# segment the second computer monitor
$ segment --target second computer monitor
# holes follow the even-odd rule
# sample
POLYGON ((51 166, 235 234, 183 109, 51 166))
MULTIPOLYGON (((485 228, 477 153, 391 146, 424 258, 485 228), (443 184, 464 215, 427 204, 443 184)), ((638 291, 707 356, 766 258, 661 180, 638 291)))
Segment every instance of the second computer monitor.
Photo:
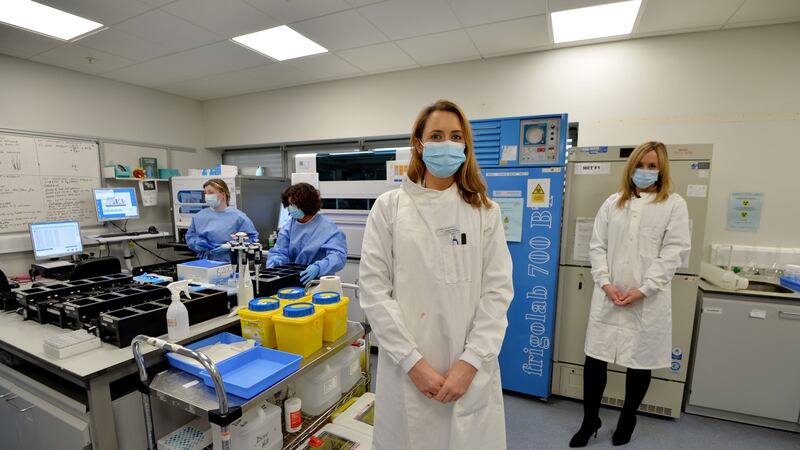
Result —
POLYGON ((102 188, 93 190, 98 221, 104 221, 134 219, 139 218, 139 213, 135 190, 134 188, 102 188))
POLYGON ((80 228, 78 222, 74 221, 68 221, 64 222, 33 223, 29 225, 35 259, 38 260, 68 256, 82 253, 83 249, 80 232, 80 228))

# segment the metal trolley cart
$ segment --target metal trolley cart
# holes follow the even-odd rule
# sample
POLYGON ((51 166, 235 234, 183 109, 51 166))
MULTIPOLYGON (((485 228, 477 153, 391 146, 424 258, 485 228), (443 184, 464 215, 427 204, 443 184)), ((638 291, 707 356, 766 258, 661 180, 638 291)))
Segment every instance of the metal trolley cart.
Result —
MULTIPOLYGON (((369 324, 348 321, 346 334, 336 341, 324 344, 321 350, 303 359, 299 370, 251 399, 247 400, 227 394, 216 366, 206 355, 160 339, 141 335, 134 337, 132 348, 140 376, 140 389, 143 401, 148 445, 149 450, 156 450, 156 438, 151 407, 151 399, 155 398, 197 416, 207 417, 210 423, 220 426, 223 449, 230 450, 228 425, 240 418, 244 412, 262 403, 266 400, 281 406, 290 393, 290 388, 299 377, 330 357, 363 337, 369 352, 369 324), (178 369, 171 368, 156 375, 150 381, 141 349, 143 343, 198 360, 211 375, 215 388, 206 387, 199 379, 178 369)), ((303 429, 296 433, 284 433, 284 449, 293 449, 309 438, 328 421, 329 416, 338 408, 353 397, 369 390, 371 383, 370 357, 367 353, 365 367, 359 381, 340 400, 321 415, 312 417, 303 414, 303 429)))

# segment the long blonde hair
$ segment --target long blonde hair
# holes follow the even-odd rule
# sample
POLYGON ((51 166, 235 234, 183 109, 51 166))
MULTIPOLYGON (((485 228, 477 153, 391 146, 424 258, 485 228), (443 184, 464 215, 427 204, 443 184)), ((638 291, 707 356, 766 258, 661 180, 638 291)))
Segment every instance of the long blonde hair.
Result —
POLYGON ((621 183, 620 196, 617 202, 617 207, 621 209, 635 195, 636 187, 632 180, 637 165, 645 155, 651 151, 655 151, 657 156, 659 167, 659 177, 655 184, 657 189, 654 203, 662 202, 668 199, 671 192, 671 182, 667 149, 664 143, 653 141, 649 141, 643 143, 636 147, 630 156, 623 172, 621 183))
POLYGON ((450 101, 441 99, 423 109, 419 114, 413 126, 410 143, 412 148, 411 159, 407 172, 409 179, 416 183, 423 179, 426 171, 426 167, 421 156, 421 152, 417 151, 418 144, 422 145, 423 132, 429 116, 436 111, 444 111, 454 113, 459 119, 464 138, 466 160, 459 168, 455 174, 455 180, 460 195, 465 202, 477 208, 482 206, 488 208, 492 206, 487 194, 487 187, 480 172, 474 153, 473 141, 471 127, 464 113, 459 106, 450 101))

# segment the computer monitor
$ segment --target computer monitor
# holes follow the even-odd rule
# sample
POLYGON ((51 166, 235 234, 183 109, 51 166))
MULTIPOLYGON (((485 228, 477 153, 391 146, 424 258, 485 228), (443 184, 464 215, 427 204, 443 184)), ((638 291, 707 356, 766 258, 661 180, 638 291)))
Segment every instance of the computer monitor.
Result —
POLYGON ((35 259, 40 260, 72 255, 82 253, 83 249, 80 232, 79 222, 73 221, 57 222, 35 223, 30 224, 30 231, 35 259))
POLYGON ((139 218, 139 213, 135 190, 134 188, 102 188, 98 189, 94 189, 94 197, 97 214, 97 218, 100 222, 116 220, 134 219, 139 218))

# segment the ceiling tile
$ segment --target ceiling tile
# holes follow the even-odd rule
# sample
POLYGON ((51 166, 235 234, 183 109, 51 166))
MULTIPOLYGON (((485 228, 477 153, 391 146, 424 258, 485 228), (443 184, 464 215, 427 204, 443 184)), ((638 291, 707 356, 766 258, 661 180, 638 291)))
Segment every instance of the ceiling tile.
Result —
POLYGON ((721 27, 738 8, 743 0, 648 0, 646 6, 634 31, 634 35, 638 35, 678 30, 684 30, 721 27))
POLYGON ((350 5, 354 7, 366 6, 366 5, 383 2, 387 0, 347 0, 350 5))
POLYGON ((615 3, 623 0, 548 0, 549 12, 555 12, 601 5, 604 4, 615 3))
POLYGON ((159 44, 169 53, 202 46, 223 39, 223 37, 205 29, 162 11, 155 10, 118 24, 115 28, 151 42, 159 44))
POLYGON ((297 59, 291 61, 290 64, 315 79, 322 80, 342 77, 361 73, 363 72, 334 54, 323 54, 321 55, 315 55, 297 59))
POLYGON ((366 6, 358 9, 366 18, 392 39, 400 39, 453 30, 461 27, 461 25, 453 12, 444 0, 390 0, 385 2, 366 6))
POLYGON ((150 5, 158 7, 163 6, 175 1, 176 0, 140 0, 150 5))
POLYGON ((345 10, 351 9, 351 5, 344 0, 244 0, 284 24, 289 24, 345 10))
POLYGON ((0 53, 26 59, 35 55, 65 44, 63 41, 51 38, 4 24, 0 24, 0 53))
POLYGON ((205 77, 218 74, 269 64, 273 61, 229 41, 224 41, 218 43, 178 53, 148 61, 108 73, 103 75, 119 80, 146 86, 156 86, 168 84, 179 81, 205 77))
POLYGON ((158 44, 138 37, 116 29, 110 28, 81 39, 78 43, 82 46, 102 51, 135 61, 143 61, 161 56, 170 53, 170 49, 158 44))
POLYGON ((157 88, 173 93, 202 100, 231 96, 297 85, 312 82, 313 78, 305 74, 288 63, 276 63, 270 65, 193 80, 165 85, 157 88))
POLYGON ((388 41, 387 37, 354 10, 349 10, 338 13, 292 24, 292 28, 320 45, 332 51, 364 46, 388 41))
POLYGON ((433 65, 472 59, 479 59, 480 55, 468 35, 463 29, 453 31, 418 37, 398 41, 395 43, 417 62, 423 65, 433 65))
POLYGON ((794 0, 747 0, 731 19, 728 24, 752 23, 756 24, 761 23, 786 22, 800 19, 800 1, 794 0))
POLYGON ((413 67, 418 67, 418 64, 414 61, 396 45, 393 43, 385 43, 375 45, 342 51, 337 54, 358 68, 366 72, 376 72, 413 67))
POLYGON ((481 0, 448 0, 451 8, 454 12, 462 24, 466 27, 514 19, 530 16, 541 15, 547 13, 547 0, 495 0, 491 1, 481 0))
POLYGON ((66 44, 33 57, 31 60, 47 64, 63 67, 69 69, 91 74, 98 74, 129 65, 134 62, 114 55, 91 49, 82 47, 77 44, 66 44))
POLYGON ((35 0, 38 2, 75 15, 101 23, 107 26, 115 24, 143 13, 154 8, 153 6, 138 0, 35 0))
POLYGON ((276 20, 249 4, 241 0, 180 0, 161 9, 218 34, 230 38, 274 27, 280 25, 276 20))
POLYGON ((546 15, 526 18, 468 28, 467 31, 480 52, 484 56, 507 54, 552 46, 548 32, 546 15))

